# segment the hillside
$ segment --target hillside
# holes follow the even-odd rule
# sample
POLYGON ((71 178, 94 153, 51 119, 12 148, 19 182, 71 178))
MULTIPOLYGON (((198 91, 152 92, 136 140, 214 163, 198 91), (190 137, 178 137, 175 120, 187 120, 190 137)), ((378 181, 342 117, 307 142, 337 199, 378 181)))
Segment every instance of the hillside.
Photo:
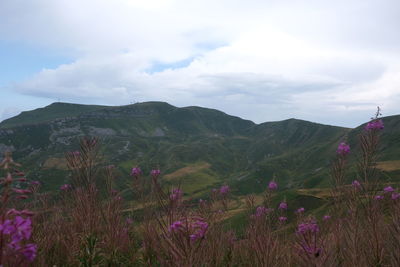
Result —
POLYGON ((57 119, 71 117, 75 117, 87 112, 94 111, 99 109, 103 109, 107 108, 106 106, 90 105, 83 105, 64 103, 54 103, 46 107, 41 108, 31 111, 26 111, 12 118, 5 120, 0 123, 0 128, 5 128, 18 126, 23 125, 35 124, 40 123, 50 122, 57 119))
MULTIPOLYGON (((356 138, 361 128, 351 129, 314 123, 295 119, 258 124, 211 109, 196 107, 178 108, 163 102, 146 102, 131 105, 114 107, 55 103, 43 108, 21 114, 0 123, 0 152, 12 150, 17 161, 23 163, 30 178, 42 181, 46 190, 51 190, 68 181, 64 152, 78 150, 79 138, 87 135, 100 137, 103 143, 102 152, 104 163, 116 165, 120 173, 122 186, 128 177, 130 167, 138 165, 147 173, 153 168, 159 167, 165 176, 164 183, 180 183, 186 192, 201 196, 214 187, 226 182, 232 185, 236 194, 244 194, 262 191, 267 181, 274 177, 286 189, 326 187, 329 183, 329 167, 338 143, 347 135, 351 144, 356 143, 356 138)), ((382 137, 383 144, 382 159, 387 163, 382 163, 389 172, 397 177, 400 168, 395 167, 399 158, 400 115, 384 118, 386 128, 382 137)))

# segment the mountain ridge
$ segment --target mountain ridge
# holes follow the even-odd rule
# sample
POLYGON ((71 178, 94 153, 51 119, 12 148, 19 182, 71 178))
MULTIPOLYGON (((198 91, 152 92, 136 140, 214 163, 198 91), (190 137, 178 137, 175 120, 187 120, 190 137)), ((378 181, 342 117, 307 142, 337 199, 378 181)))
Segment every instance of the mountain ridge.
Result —
POLYGON ((199 109, 217 112, 219 113, 251 122, 255 125, 259 125, 271 123, 271 124, 281 122, 293 120, 298 121, 314 123, 328 126, 332 126, 344 128, 349 128, 340 126, 326 124, 308 121, 302 119, 292 118, 276 121, 268 121, 260 123, 254 123, 253 121, 236 116, 231 115, 217 109, 194 106, 176 107, 166 102, 160 101, 150 101, 146 102, 140 102, 132 104, 117 106, 99 105, 81 104, 62 102, 54 102, 44 107, 28 111, 23 111, 19 114, 10 118, 4 120, 0 122, 0 128, 8 128, 23 125, 29 125, 39 123, 48 123, 54 120, 78 116, 85 113, 89 113, 104 110, 113 110, 111 109, 122 110, 134 107, 143 107, 151 105, 161 105, 175 109, 181 109, 194 110, 199 109), (31 120, 33 116, 43 116, 43 112, 51 112, 48 118, 46 117, 39 121, 33 123, 31 120), (72 111, 72 115, 66 113, 72 111), (64 114, 60 113, 61 108, 61 112, 65 112, 64 114))
MULTIPOLYGON (((63 103, 54 103, 46 107, 25 113, 0 123, 0 152, 12 150, 16 159, 29 169, 27 173, 30 177, 40 180, 47 185, 46 189, 52 190, 61 184, 68 182, 64 153, 78 149, 79 138, 86 136, 98 136, 104 143, 102 150, 105 161, 115 165, 122 176, 127 176, 131 167, 140 166, 144 169, 160 168, 170 178, 165 182, 173 184, 180 182, 186 191, 194 192, 200 196, 211 188, 224 183, 231 183, 241 195, 259 190, 258 180, 262 177, 274 177, 286 188, 325 186, 329 184, 329 164, 334 155, 338 143, 347 138, 352 146, 356 146, 356 137, 364 126, 362 125, 354 129, 337 126, 326 125, 292 118, 287 120, 257 124, 217 110, 193 106, 179 108, 164 102, 153 101, 117 107, 84 105, 63 103), (173 177, 174 173, 186 173, 178 178, 173 177)), ((387 129, 382 136, 385 160, 400 160, 397 154, 400 142, 400 116, 391 116, 383 119, 387 129)), ((391 172, 397 174, 397 170, 391 172)))

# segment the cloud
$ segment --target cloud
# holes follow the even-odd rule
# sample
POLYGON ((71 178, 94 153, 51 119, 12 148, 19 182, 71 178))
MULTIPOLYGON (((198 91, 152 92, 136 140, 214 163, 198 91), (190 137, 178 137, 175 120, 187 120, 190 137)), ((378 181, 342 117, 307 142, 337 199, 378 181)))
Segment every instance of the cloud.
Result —
POLYGON ((7 108, 2 108, 2 112, 0 114, 0 122, 6 119, 10 118, 19 114, 22 110, 16 107, 5 107, 7 108))
POLYGON ((395 11, 400 7, 398 1, 343 1, 254 1, 250 2, 232 1, 115 0, 59 1, 37 0, 22 4, 20 0, 7 0, 0 2, 0 38, 32 43, 66 51, 74 56, 75 61, 54 68, 42 70, 29 79, 8 86, 8 89, 24 94, 76 102, 110 104, 125 104, 137 101, 162 100, 179 106, 200 105, 220 109, 226 112, 260 122, 295 117, 333 124, 355 126, 365 120, 378 104, 389 113, 400 113, 396 103, 399 99, 400 49, 400 36, 396 34, 400 21, 395 11))

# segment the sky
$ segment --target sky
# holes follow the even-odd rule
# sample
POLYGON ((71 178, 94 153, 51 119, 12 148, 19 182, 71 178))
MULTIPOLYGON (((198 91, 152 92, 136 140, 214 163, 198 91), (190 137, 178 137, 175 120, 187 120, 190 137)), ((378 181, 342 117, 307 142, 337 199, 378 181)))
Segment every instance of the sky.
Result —
POLYGON ((354 127, 369 120, 379 105, 384 116, 400 114, 400 0, 390 0, 210 0, 0 0, 0 120, 14 116, 23 111, 42 107, 56 101, 87 104, 120 105, 149 101, 164 101, 179 107, 198 106, 213 108, 257 123, 295 118, 339 126, 354 127))

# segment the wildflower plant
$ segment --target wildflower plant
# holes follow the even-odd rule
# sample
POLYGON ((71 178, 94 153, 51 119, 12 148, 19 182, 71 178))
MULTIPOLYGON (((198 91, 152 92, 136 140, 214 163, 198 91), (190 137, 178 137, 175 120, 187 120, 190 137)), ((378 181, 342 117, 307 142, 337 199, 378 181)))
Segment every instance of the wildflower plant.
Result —
POLYGON ((32 243, 32 222, 31 218, 35 214, 27 209, 23 209, 24 205, 24 200, 28 198, 33 192, 29 189, 23 189, 15 187, 23 185, 29 186, 28 180, 24 176, 26 175, 17 169, 21 165, 13 161, 11 152, 6 152, 0 166, 5 171, 5 177, 0 179, 1 204, 0 211, 0 265, 10 266, 25 265, 35 260, 37 253, 37 244, 32 243), (14 207, 10 208, 12 204, 14 207))

